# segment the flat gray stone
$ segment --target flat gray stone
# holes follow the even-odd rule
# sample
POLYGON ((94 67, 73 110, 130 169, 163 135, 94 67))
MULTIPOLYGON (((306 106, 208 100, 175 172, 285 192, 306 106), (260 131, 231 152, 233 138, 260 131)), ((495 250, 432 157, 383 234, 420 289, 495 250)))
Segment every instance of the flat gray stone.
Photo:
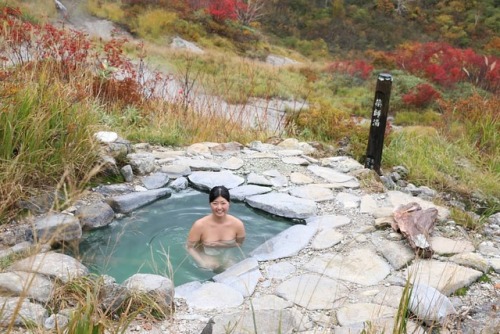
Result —
POLYGON ((232 170, 237 170, 244 166, 244 161, 240 158, 234 157, 232 157, 222 163, 221 167, 225 169, 232 170))
POLYGON ((335 198, 336 202, 341 204, 344 208, 356 208, 359 206, 361 199, 360 197, 354 194, 349 193, 345 192, 339 192, 335 198))
POLYGON ((466 240, 456 240, 448 238, 442 237, 430 237, 430 241, 431 247, 435 253, 443 255, 448 255, 460 253, 474 252, 475 248, 471 242, 466 240))
POLYGON ((202 171, 194 172, 188 176, 189 181, 197 188, 203 190, 211 190, 213 187, 222 185, 229 189, 234 188, 243 184, 245 180, 241 177, 234 174, 230 171, 226 171, 214 172, 210 172, 202 171))
POLYGON ((282 217, 304 219, 315 215, 317 210, 316 202, 307 199, 303 199, 282 193, 271 192, 266 194, 247 197, 246 202, 253 207, 282 217))
POLYGON ((129 213, 137 209, 153 202, 161 198, 170 197, 171 195, 171 190, 168 188, 162 188, 158 189, 132 193, 109 198, 105 200, 113 209, 117 213, 129 213))
POLYGON ((327 167, 323 167, 315 165, 310 165, 307 169, 316 175, 324 179, 329 182, 334 183, 342 183, 346 182, 353 181, 355 178, 351 176, 344 173, 339 172, 331 168, 327 167))
POLYGON ((19 271, 34 272, 52 277, 58 278, 65 283, 74 278, 88 275, 89 271, 84 265, 72 257, 64 254, 53 252, 47 252, 34 255, 16 262, 9 267, 9 271, 19 271))
POLYGON ((360 184, 358 180, 355 178, 351 179, 353 180, 341 182, 320 183, 316 183, 316 185, 331 189, 343 189, 347 188, 352 189, 356 189, 360 188, 360 184))
POLYGON ((230 267, 223 272, 213 277, 213 281, 225 284, 233 288, 241 293, 245 297, 252 296, 257 284, 262 277, 259 268, 257 260, 253 258, 248 258, 230 267))
POLYGON ((300 185, 309 184, 313 183, 314 180, 308 176, 305 175, 299 172, 292 172, 289 177, 290 177, 290 182, 294 184, 300 185))
POLYGON ((500 247, 496 247, 497 243, 496 243, 492 241, 484 241, 479 244, 478 250, 482 255, 492 257, 500 257, 500 247))
POLYGON ((250 253, 250 255, 259 261, 266 261, 289 257, 296 255, 300 251, 307 246, 309 242, 316 232, 316 229, 305 225, 294 225, 268 240, 250 253))
POLYGON ((406 269, 407 278, 411 279, 413 284, 423 284, 435 288, 445 295, 449 295, 461 288, 468 286, 478 279, 482 274, 482 272, 469 268, 464 267, 451 262, 443 262, 435 260, 418 260, 406 269))
POLYGON ((351 220, 348 216, 332 215, 325 215, 323 216, 319 216, 311 217, 306 219, 307 226, 313 227, 319 230, 323 230, 332 229, 350 224, 351 220))
POLYGON ((263 175, 267 177, 271 182, 274 187, 284 187, 288 186, 288 182, 287 177, 282 174, 281 172, 276 169, 271 169, 273 170, 268 170, 263 172, 263 175))
POLYGON ((194 291, 198 289, 202 286, 202 283, 198 281, 192 281, 194 282, 189 282, 176 287, 175 286, 174 292, 175 290, 175 294, 174 298, 179 298, 186 299, 188 295, 189 295, 194 291))
POLYGON ((34 228, 34 232, 37 239, 38 240, 43 243, 53 243, 76 240, 80 239, 82 236, 82 230, 79 219, 75 216, 59 213, 54 213, 46 216, 38 217, 35 222, 34 228))
POLYGON ((284 279, 296 271, 296 267, 292 264, 289 262, 280 262, 270 265, 267 269, 267 277, 270 279, 280 279, 278 280, 284 279))
POLYGON ((302 186, 293 188, 289 191, 289 194, 296 197, 308 199, 317 202, 333 200, 335 196, 334 196, 333 192, 329 189, 314 185, 306 185, 302 186))
POLYGON ((168 160, 172 161, 178 158, 186 155, 186 152, 183 150, 171 150, 165 147, 162 147, 161 150, 152 149, 151 154, 158 160, 168 160))
POLYGON ((257 333, 261 334, 273 334, 275 333, 290 334, 298 330, 304 329, 304 325, 305 321, 301 313, 292 309, 276 310, 253 310, 249 309, 216 316, 214 319, 215 323, 213 327, 213 333, 227 333, 228 328, 232 329, 231 333, 255 333, 255 328, 257 328, 257 333))
POLYGON ((500 273, 500 258, 490 258, 489 261, 489 263, 494 271, 497 273, 500 273))
MULTIPOLYGON (((360 322, 354 323, 344 326, 338 326, 334 327, 334 334, 366 334, 368 328, 370 333, 394 333, 401 330, 398 328, 395 332, 396 317, 385 317, 371 320, 364 322, 360 322)), ((418 324, 411 320, 407 319, 406 326, 406 333, 419 334, 425 334, 428 332, 418 324)), ((317 334, 313 332, 312 334, 317 334)))
POLYGON ((264 194, 272 191, 272 188, 268 187, 261 186, 249 184, 245 185, 242 185, 231 189, 230 192, 231 200, 243 201, 248 197, 256 195, 264 194))
POLYGON ((191 174, 192 172, 190 167, 186 165, 176 164, 173 164, 169 165, 165 165, 161 167, 160 171, 166 174, 169 178, 176 179, 178 178, 187 176, 191 174))
POLYGON ((278 156, 283 157, 290 157, 294 158, 300 155, 304 154, 305 153, 301 150, 291 149, 280 149, 275 151, 278 156))
POLYGON ((105 196, 113 196, 126 194, 130 193, 134 191, 134 187, 132 185, 128 184, 121 183, 119 184, 101 185, 93 189, 96 192, 105 196))
POLYGON ((44 320, 48 314, 47 310, 42 305, 30 302, 24 297, 0 297, 0 314, 0 326, 6 327, 9 326, 14 317, 13 325, 20 326, 25 326, 30 323, 33 323, 42 327, 44 320))
POLYGON ((179 159, 175 160, 175 164, 189 166, 192 171, 209 171, 216 172, 221 170, 221 166, 217 163, 211 160, 203 159, 202 159, 177 158, 179 159))
POLYGON ((333 168, 333 169, 342 173, 347 173, 364 168, 364 166, 354 159, 350 157, 344 156, 338 156, 334 157, 326 158, 321 159, 321 164, 324 166, 333 168))
POLYGON ((297 276, 295 276, 281 283, 276 289, 276 295, 277 295, 298 305, 311 310, 316 310, 323 309, 330 310, 334 308, 336 302, 348 293, 347 287, 344 285, 324 275, 308 274, 297 276))
POLYGON ((239 307, 243 302, 244 298, 240 292, 224 284, 220 283, 209 282, 204 284, 186 297, 186 302, 189 307, 202 310, 224 310, 239 307))
POLYGON ((320 257, 316 257, 304 265, 304 269, 331 277, 332 278, 339 279, 367 286, 377 284, 390 274, 390 265, 374 252, 368 249, 361 248, 353 251, 345 256, 338 254, 326 254, 320 257))
POLYGON ((186 148, 186 153, 192 155, 203 155, 210 156, 211 154, 210 147, 204 143, 194 143, 186 148))
POLYGON ((149 190, 161 188, 165 187, 168 183, 169 181, 169 177, 167 173, 162 172, 158 172, 147 176, 142 179, 142 182, 145 188, 149 190))
POLYGON ((329 248, 339 243, 340 243, 343 238, 343 234, 333 229, 329 229, 331 230, 323 230, 318 232, 318 233, 313 240, 312 245, 311 243, 311 248, 316 250, 320 250, 324 249, 329 248))
POLYGON ((275 154, 270 152, 257 152, 249 155, 249 158, 254 159, 276 159, 280 158, 275 154))
POLYGON ((107 203, 103 202, 99 202, 94 204, 83 206, 77 209, 75 215, 79 220, 80 223, 83 230, 91 230, 105 226, 109 225, 113 221, 115 214, 112 208, 107 203))
POLYGON ((264 296, 253 298, 249 300, 247 304, 255 310, 281 310, 292 307, 294 304, 291 302, 279 297, 275 295, 264 295, 264 296))
POLYGON ((400 286, 391 285, 387 287, 383 286, 378 288, 379 291, 372 297, 371 303, 379 304, 394 307, 399 305, 401 298, 403 294, 404 288, 400 286))
POLYGON ((460 253, 450 257, 450 261, 455 263, 461 265, 481 271, 484 273, 488 272, 490 268, 490 264, 488 262, 484 257, 477 253, 460 253))
POLYGON ((396 271, 402 268, 415 258, 415 254, 413 250, 403 242, 398 242, 386 240, 381 240, 383 241, 374 243, 377 247, 377 249, 391 265, 396 271))
POLYGON ((36 273, 32 273, 21 271, 15 271, 13 272, 6 272, 0 273, 0 291, 6 292, 11 296, 21 296, 36 300, 40 302, 47 302, 51 298, 54 287, 53 281, 44 276, 36 273))
POLYGON ((252 185, 268 186, 272 186, 273 184, 270 180, 265 177, 265 176, 257 174, 258 173, 251 172, 247 177, 247 184, 252 185))
POLYGON ((370 195, 364 195, 361 197, 360 204, 360 213, 363 213, 372 214, 378 207, 377 201, 370 195))
POLYGON ((359 303, 355 304, 350 304, 346 306, 340 307, 337 311, 337 319, 340 325, 345 326, 361 322, 372 321, 382 318, 392 318, 396 315, 397 309, 393 307, 390 307, 382 305, 369 303, 359 303))
POLYGON ((374 218, 378 219, 379 218, 392 217, 394 209, 395 208, 389 207, 379 207, 372 211, 371 214, 372 214, 374 218))

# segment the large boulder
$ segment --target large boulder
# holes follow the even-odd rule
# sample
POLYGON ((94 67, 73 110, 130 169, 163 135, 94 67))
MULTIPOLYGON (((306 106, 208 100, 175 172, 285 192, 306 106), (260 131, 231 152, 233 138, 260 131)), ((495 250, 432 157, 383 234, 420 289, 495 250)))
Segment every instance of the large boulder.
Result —
POLYGON ((114 217, 114 211, 108 204, 103 202, 97 203, 81 207, 76 211, 75 216, 79 218, 83 230, 90 230, 109 225, 113 221, 114 217))
POLYGON ((82 237, 82 230, 79 219, 75 216, 59 213, 51 214, 37 218, 34 227, 34 234, 38 241, 45 243, 51 243, 68 242, 78 240, 82 237))
POLYGON ((143 274, 139 273, 132 276, 123 282, 123 286, 125 286, 132 297, 139 296, 139 300, 144 300, 141 296, 145 296, 152 299, 147 303, 149 304, 164 315, 170 314, 173 310, 173 303, 175 291, 173 282, 168 278, 160 275, 150 274, 143 274))
POLYGON ((65 283, 70 281, 72 279, 83 276, 88 275, 89 271, 85 266, 71 256, 54 252, 50 252, 46 253, 42 253, 34 255, 16 262, 9 267, 10 271, 16 271, 34 272, 56 278, 65 283))

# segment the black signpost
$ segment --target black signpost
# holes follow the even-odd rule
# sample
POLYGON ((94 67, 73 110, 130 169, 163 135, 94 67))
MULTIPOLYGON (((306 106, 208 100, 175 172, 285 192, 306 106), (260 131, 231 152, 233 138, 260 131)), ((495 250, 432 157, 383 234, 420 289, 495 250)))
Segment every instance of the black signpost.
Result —
POLYGON ((381 163, 384 137, 389 106, 390 95, 393 77, 389 74, 381 73, 378 77, 373 105, 369 138, 366 155, 365 167, 376 171, 380 175, 382 174, 381 169, 381 163))

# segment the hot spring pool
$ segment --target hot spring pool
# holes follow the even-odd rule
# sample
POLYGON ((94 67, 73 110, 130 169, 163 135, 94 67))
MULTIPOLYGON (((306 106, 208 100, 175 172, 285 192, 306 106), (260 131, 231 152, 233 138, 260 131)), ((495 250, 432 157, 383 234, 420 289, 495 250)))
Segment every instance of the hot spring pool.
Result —
MULTIPOLYGON (((110 275, 120 283, 135 273, 150 273, 164 275, 172 279, 176 286, 191 281, 203 281, 209 279, 215 275, 212 271, 205 270, 198 267, 185 250, 186 237, 194 221, 210 213, 210 207, 208 201, 208 194, 194 190, 189 190, 181 193, 174 193, 171 197, 160 200, 135 211, 129 216, 122 219, 113 221, 110 225, 104 228, 85 233, 80 245, 80 254, 82 261, 93 273, 110 275)), ((245 257, 248 253, 272 237, 291 226, 292 222, 284 218, 273 216, 262 211, 254 209, 241 202, 231 202, 229 213, 239 218, 244 222, 246 231, 246 238, 241 250, 241 260, 245 257)))

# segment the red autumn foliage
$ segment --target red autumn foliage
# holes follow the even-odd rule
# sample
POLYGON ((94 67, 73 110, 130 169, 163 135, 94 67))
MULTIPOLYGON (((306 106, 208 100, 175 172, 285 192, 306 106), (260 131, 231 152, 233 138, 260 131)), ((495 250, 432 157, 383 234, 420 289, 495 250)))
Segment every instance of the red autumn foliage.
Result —
POLYGON ((440 93, 435 90, 431 85, 427 84, 420 84, 413 88, 413 90, 402 96, 402 99, 405 104, 414 106, 420 108, 427 106, 434 101, 441 97, 440 93))
POLYGON ((487 57, 476 53, 471 49, 461 49, 453 47, 445 43, 435 42, 427 43, 410 43, 402 45, 395 51, 393 55, 398 65, 403 69, 418 76, 424 77, 444 87, 450 88, 460 82, 469 82, 481 88, 497 93, 500 89, 500 58, 491 56, 487 57))
POLYGON ((217 21, 234 20, 238 19, 237 13, 239 9, 242 9, 247 5, 241 1, 237 0, 210 0, 207 10, 210 15, 217 21))
POLYGON ((369 77, 373 70, 373 66, 362 60, 357 60, 353 61, 337 61, 332 63, 328 65, 327 70, 331 72, 345 74, 365 80, 369 77))
POLYGON ((5 7, 0 10, 0 38, 3 42, 2 46, 5 56, 0 57, 0 62, 8 62, 15 65, 34 67, 37 63, 46 62, 52 64, 54 70, 52 74, 64 80, 81 74, 82 69, 89 70, 91 74, 95 75, 95 81, 92 88, 94 95, 108 102, 124 104, 137 104, 143 102, 145 97, 153 97, 155 93, 155 88, 164 83, 164 78, 158 73, 145 73, 142 60, 145 56, 141 44, 137 50, 140 57, 139 64, 132 63, 125 55, 123 51, 126 39, 113 38, 104 44, 103 52, 94 46, 87 35, 75 30, 67 29, 61 29, 49 24, 41 25, 25 22, 20 11, 10 7, 5 7))
POLYGON ((453 139, 459 138, 462 139, 464 135, 472 140, 477 149, 486 154, 496 157, 498 157, 498 150, 500 146, 500 137, 496 134, 500 133, 500 111, 498 107, 500 104, 500 97, 494 95, 486 97, 476 93, 475 94, 453 101, 439 100, 439 104, 443 115, 442 129, 453 139), (451 125, 457 123, 465 125, 458 133, 451 125))
POLYGON ((83 33, 73 30, 65 30, 59 29, 50 24, 47 24, 42 26, 23 21, 21 17, 21 12, 16 9, 5 7, 0 14, 0 34, 5 43, 7 58, 11 63, 20 65, 47 60, 58 62, 61 74, 68 76, 82 64, 88 63, 94 55, 90 50, 90 41, 83 33))

